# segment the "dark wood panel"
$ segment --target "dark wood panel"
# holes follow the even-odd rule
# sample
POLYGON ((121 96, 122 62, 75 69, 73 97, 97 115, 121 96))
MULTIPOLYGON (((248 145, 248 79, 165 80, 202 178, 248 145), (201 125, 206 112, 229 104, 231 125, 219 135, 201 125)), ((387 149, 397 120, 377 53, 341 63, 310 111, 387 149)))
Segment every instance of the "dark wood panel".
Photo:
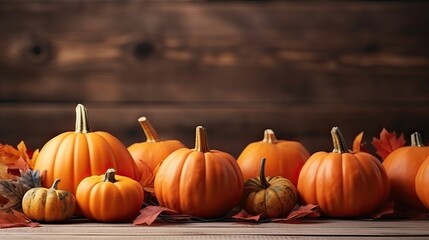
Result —
MULTIPOLYGON (((211 148, 227 151, 237 157, 240 152, 248 143, 262 140, 263 131, 267 128, 272 128, 276 133, 279 139, 300 141, 312 152, 321 150, 330 151, 332 147, 330 136, 330 131, 333 126, 340 126, 350 148, 355 135, 365 130, 365 140, 370 142, 373 137, 377 137, 384 126, 391 131, 403 132, 409 144, 409 135, 415 131, 422 132, 424 143, 429 143, 429 136, 427 124, 429 120, 429 109, 420 107, 398 108, 394 106, 382 109, 371 106, 361 106, 352 108, 348 105, 292 105, 276 108, 263 105, 235 107, 213 106, 209 108, 200 106, 178 107, 171 105, 128 105, 124 106, 120 105, 109 106, 89 104, 87 106, 92 129, 107 131, 118 137, 127 145, 146 140, 136 118, 146 115, 154 125, 162 139, 178 139, 184 142, 188 147, 192 147, 194 143, 195 126, 200 125, 206 127, 209 135, 209 143, 211 148)), ((74 130, 74 105, 66 104, 31 105, 1 104, 0 108, 1 116, 0 121, 1 143, 17 144, 20 140, 24 140, 31 148, 40 148, 46 141, 60 133, 74 130)))

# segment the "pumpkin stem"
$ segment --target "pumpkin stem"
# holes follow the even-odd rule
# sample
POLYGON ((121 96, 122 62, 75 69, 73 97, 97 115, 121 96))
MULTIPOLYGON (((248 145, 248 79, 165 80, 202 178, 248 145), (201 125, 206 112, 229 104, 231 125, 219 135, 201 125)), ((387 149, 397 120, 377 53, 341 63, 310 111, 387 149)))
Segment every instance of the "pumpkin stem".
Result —
POLYGON ((57 190, 58 190, 58 184, 62 181, 58 178, 56 179, 55 179, 54 183, 53 183, 51 188, 57 190))
POLYGON ((112 168, 111 168, 107 170, 103 179, 103 182, 109 182, 114 183, 118 180, 115 179, 116 170, 112 168))
POLYGON ((146 142, 159 142, 158 134, 157 133, 150 122, 149 121, 146 117, 140 117, 138 120, 142 128, 147 139, 146 142))
POLYGON ((411 146, 418 147, 425 147, 425 145, 423 143, 422 138, 420 133, 416 132, 411 135, 411 146))
POLYGON ((264 189, 267 189, 270 185, 266 179, 265 174, 265 166, 266 158, 262 158, 260 162, 260 169, 259 176, 261 184, 264 189))
POLYGON ((347 149, 346 144, 344 138, 339 128, 337 127, 333 127, 331 131, 332 141, 333 139, 333 145, 334 147, 333 152, 338 153, 346 153, 351 152, 347 149))
POLYGON ((76 115, 75 132, 78 133, 87 133, 91 130, 90 129, 89 123, 87 115, 87 110, 82 104, 78 104, 76 108, 76 115))
POLYGON ((273 130, 271 129, 266 129, 264 132, 264 137, 262 141, 262 142, 269 143, 276 143, 278 141, 273 130))
POLYGON ((210 151, 208 144, 207 136, 207 132, 205 128, 201 126, 197 126, 196 129, 196 134, 195 147, 195 151, 206 152, 210 151))

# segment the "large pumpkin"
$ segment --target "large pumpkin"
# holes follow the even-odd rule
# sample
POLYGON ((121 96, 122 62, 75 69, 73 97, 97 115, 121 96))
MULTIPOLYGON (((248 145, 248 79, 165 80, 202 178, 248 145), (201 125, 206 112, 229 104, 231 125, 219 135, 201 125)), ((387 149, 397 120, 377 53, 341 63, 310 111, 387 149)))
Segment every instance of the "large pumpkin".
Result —
MULTIPOLYGON (((154 173, 157 167, 169 154, 178 149, 185 147, 180 141, 176 140, 160 140, 157 133, 150 122, 146 117, 140 117, 138 120, 145 134, 146 138, 146 142, 141 142, 135 143, 129 146, 128 149, 137 165, 142 178, 146 177, 142 175, 148 172, 149 169, 151 173, 154 173)), ((151 181, 147 183, 147 184, 141 181, 144 187, 153 187, 153 182, 151 181)))
POLYGON ((184 148, 179 149, 170 154, 162 163, 155 178, 155 193, 159 204, 179 212, 203 218, 212 218, 222 216, 237 205, 238 205, 243 191, 243 178, 239 167, 234 158, 228 153, 217 150, 210 150, 208 146, 206 130, 199 125, 196 129, 196 143, 194 149, 184 148))
POLYGON ((425 159, 425 160, 420 167, 416 175, 415 180, 415 190, 418 197, 421 202, 426 208, 428 211, 429 209, 429 161, 429 157, 425 159))
POLYGON ((425 207, 422 203, 417 195, 415 188, 415 181, 416 175, 423 162, 429 155, 429 147, 424 146, 420 134, 416 132, 411 135, 411 145, 399 148, 390 153, 385 159, 383 163, 391 185, 391 198, 399 204, 402 208, 410 209, 410 208, 423 210, 425 207))
POLYGON ((389 190, 389 182, 385 171, 382 165, 377 158, 366 152, 350 152, 346 147, 345 142, 339 128, 334 127, 331 132, 334 148, 332 152, 327 152, 321 151, 313 154, 304 165, 299 176, 297 189, 302 201, 306 204, 312 204, 319 205, 321 213, 326 216, 339 217, 350 217, 363 216, 369 214, 382 204, 388 196, 389 190))
POLYGON ((76 108, 76 126, 75 131, 70 131, 62 133, 48 141, 41 149, 36 161, 34 168, 41 171, 47 170, 41 185, 45 187, 51 186, 56 178, 61 178, 61 184, 59 188, 75 194, 76 189, 81 180, 89 176, 103 174, 109 168, 113 168, 117 169, 118 174, 132 178, 138 181, 141 178, 137 167, 126 147, 115 137, 109 133, 102 131, 90 132, 86 109, 79 103, 76 108))
POLYGON ((300 170, 310 155, 304 146, 299 142, 295 141, 277 140, 275 133, 270 129, 264 130, 264 137, 262 141, 254 142, 248 145, 243 151, 237 159, 237 161, 242 171, 244 180, 245 180, 259 176, 259 169, 260 161, 263 157, 270 160, 266 164, 265 170, 267 176, 281 176, 288 179, 296 186, 300 170))

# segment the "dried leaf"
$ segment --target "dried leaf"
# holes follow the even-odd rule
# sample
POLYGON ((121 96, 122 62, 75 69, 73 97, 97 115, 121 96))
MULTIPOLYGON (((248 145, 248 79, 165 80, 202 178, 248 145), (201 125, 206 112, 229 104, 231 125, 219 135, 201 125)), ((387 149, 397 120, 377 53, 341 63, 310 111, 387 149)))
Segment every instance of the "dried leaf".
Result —
POLYGON ((3 198, 7 198, 8 202, 2 206, 0 208, 3 211, 12 209, 17 210, 21 210, 21 202, 24 195, 28 190, 32 188, 41 186, 41 181, 42 175, 37 169, 36 171, 28 170, 27 172, 23 173, 21 177, 15 180, 9 179, 4 180, 0 180, 0 194, 3 198))
POLYGON ((21 141, 17 146, 17 150, 19 151, 20 155, 26 163, 29 168, 33 169, 34 167, 35 159, 37 158, 39 151, 38 149, 33 152, 27 149, 26 145, 25 145, 24 141, 21 141))
POLYGON ((151 225, 163 211, 171 214, 177 214, 177 212, 168 208, 163 207, 159 206, 148 206, 140 210, 140 214, 133 222, 134 225, 144 225, 142 224, 151 225))
POLYGON ((406 142, 402 133, 398 138, 395 131, 391 132, 388 132, 384 127, 382 131, 380 134, 380 138, 378 139, 374 137, 372 141, 372 145, 376 148, 376 152, 382 159, 383 160, 392 152, 397 149, 404 146, 406 142))
POLYGON ((252 215, 247 212, 243 208, 240 212, 233 216, 231 217, 234 219, 242 220, 247 221, 256 221, 256 222, 260 220, 261 214, 256 215, 252 215))
POLYGON ((257 215, 252 215, 248 213, 243 209, 237 214, 231 217, 234 219, 242 220, 247 221, 255 221, 259 222, 264 221, 290 221, 295 220, 299 218, 306 217, 319 217, 320 215, 318 211, 318 206, 316 205, 309 204, 304 206, 298 205, 296 205, 294 209, 289 213, 287 217, 281 218, 261 219, 261 214, 257 215))
POLYGON ((39 223, 33 222, 29 219, 22 213, 18 211, 13 210, 11 211, 0 211, 0 228, 22 227, 36 227, 40 224, 39 223))

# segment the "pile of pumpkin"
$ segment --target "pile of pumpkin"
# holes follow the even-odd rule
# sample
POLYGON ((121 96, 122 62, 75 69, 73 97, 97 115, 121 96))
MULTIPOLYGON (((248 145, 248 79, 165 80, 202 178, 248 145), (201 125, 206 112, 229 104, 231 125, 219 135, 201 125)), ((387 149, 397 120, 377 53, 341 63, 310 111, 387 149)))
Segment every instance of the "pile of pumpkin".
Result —
POLYGON ((152 189, 158 204, 181 213, 203 218, 214 218, 223 216, 236 206, 240 206, 250 214, 271 218, 286 216, 297 203, 318 205, 322 215, 334 217, 349 217, 366 216, 378 208, 390 198, 405 207, 427 210, 429 206, 429 155, 429 147, 422 146, 420 134, 413 134, 411 146, 399 148, 390 154, 382 164, 375 156, 365 152, 348 150, 340 130, 336 126, 332 130, 333 151, 310 154, 301 143, 294 141, 278 140, 272 130, 266 130, 262 141, 249 144, 237 159, 225 152, 209 149, 206 129, 200 126, 196 128, 195 148, 187 148, 180 141, 174 140, 161 141, 149 121, 142 116, 139 121, 147 138, 146 142, 136 143, 126 148, 117 138, 106 132, 100 131, 90 132, 86 109, 80 103, 76 109, 76 130, 58 135, 45 144, 38 155, 34 169, 46 172, 42 182, 43 188, 33 188, 25 194, 22 204, 24 214, 33 220, 48 222, 65 220, 77 214, 92 220, 104 222, 121 222, 131 220, 137 216, 145 200, 144 190, 152 189))

